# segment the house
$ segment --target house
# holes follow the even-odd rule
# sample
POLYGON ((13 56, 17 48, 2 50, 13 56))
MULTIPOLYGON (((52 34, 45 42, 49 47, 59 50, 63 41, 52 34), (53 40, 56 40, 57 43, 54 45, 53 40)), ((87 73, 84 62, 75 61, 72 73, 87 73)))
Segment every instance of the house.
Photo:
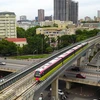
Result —
POLYGON ((4 40, 10 41, 8 42, 13 42, 19 46, 22 47, 27 44, 27 42, 26 38, 7 38, 4 40))

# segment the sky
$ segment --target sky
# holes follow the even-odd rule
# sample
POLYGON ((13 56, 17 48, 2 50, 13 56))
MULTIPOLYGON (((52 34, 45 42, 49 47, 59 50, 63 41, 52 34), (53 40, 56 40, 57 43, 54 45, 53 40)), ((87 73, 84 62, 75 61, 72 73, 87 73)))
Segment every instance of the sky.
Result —
MULTIPOLYGON (((33 20, 36 18, 34 17, 38 15, 38 9, 44 9, 45 11, 45 16, 48 16, 53 15, 53 0, 0 0, 0 12, 8 11, 11 12, 15 12, 17 19, 18 20, 21 15, 26 15, 27 17, 27 19, 32 20, 33 20)), ((84 18, 86 16, 88 16, 92 18, 95 16, 97 16, 97 10, 100 10, 100 0, 73 0, 79 3, 79 19, 84 18)))

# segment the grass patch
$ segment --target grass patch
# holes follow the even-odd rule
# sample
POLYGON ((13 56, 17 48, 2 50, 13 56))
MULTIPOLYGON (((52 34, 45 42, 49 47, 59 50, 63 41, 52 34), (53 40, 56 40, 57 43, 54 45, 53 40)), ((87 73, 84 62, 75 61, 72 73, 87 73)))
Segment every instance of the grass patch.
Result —
POLYGON ((37 59, 42 58, 46 58, 50 56, 50 54, 41 54, 39 55, 29 55, 17 56, 10 57, 10 58, 15 59, 37 59))

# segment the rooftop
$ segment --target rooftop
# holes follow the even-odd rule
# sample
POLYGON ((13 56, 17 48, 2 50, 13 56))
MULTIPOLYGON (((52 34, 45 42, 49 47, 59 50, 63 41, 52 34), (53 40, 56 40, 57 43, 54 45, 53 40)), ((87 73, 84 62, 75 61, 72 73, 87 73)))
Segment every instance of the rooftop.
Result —
POLYGON ((31 22, 31 20, 19 20, 16 22, 31 22))
POLYGON ((8 14, 11 15, 15 15, 15 13, 14 12, 10 12, 4 11, 6 12, 0 12, 0 15, 4 15, 8 14))
POLYGON ((21 42, 26 41, 26 38, 6 38, 7 41, 12 42, 21 42))

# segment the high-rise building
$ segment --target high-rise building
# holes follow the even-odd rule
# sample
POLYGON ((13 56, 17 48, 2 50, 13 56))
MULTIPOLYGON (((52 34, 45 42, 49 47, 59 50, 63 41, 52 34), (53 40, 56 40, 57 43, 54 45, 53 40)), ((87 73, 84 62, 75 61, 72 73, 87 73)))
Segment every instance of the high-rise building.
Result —
POLYGON ((85 17, 85 21, 91 21, 91 18, 87 16, 85 17))
POLYGON ((97 17, 95 15, 94 17, 94 21, 97 21, 97 17))
POLYGON ((44 21, 44 10, 43 9, 39 9, 38 12, 38 22, 44 21))
POLYGON ((24 15, 22 15, 21 17, 20 15, 20 20, 26 20, 28 18, 24 15))
POLYGON ((17 37, 16 30, 16 16, 14 12, 0 12, 0 38, 16 38, 17 37))
POLYGON ((45 16, 45 20, 53 21, 52 20, 52 15, 50 16, 45 16))
POLYGON ((73 21, 73 23, 77 23, 78 19, 78 2, 77 2, 70 0, 54 0, 54 18, 55 20, 68 21, 73 21))
POLYGON ((98 10, 98 18, 100 18, 100 10, 98 10))
POLYGON ((35 21, 38 22, 38 17, 35 17, 35 21))

